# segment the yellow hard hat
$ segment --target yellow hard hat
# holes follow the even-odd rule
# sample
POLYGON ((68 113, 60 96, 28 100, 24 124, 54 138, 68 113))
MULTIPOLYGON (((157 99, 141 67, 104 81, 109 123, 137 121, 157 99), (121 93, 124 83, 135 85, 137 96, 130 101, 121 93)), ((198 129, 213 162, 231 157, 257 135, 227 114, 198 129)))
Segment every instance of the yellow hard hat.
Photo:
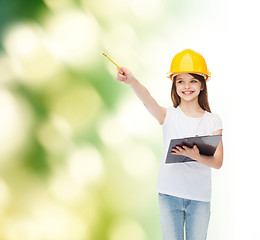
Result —
POLYGON ((173 81, 173 77, 181 73, 195 73, 204 76, 205 80, 207 81, 211 78, 211 73, 208 71, 207 66, 205 60, 202 55, 192 50, 188 49, 185 50, 177 54, 173 57, 170 69, 170 72, 167 73, 169 78, 173 81))

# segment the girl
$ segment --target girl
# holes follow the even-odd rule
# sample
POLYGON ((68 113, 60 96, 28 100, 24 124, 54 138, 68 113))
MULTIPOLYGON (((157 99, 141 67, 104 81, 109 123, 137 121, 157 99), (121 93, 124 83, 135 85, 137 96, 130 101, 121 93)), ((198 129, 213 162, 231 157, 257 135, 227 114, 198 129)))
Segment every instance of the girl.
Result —
POLYGON ((206 239, 210 213, 211 189, 211 168, 221 169, 223 161, 223 147, 221 139, 214 156, 208 156, 200 155, 199 151, 195 144, 193 148, 184 147, 177 147, 172 154, 181 155, 189 157, 197 161, 178 163, 166 164, 165 161, 169 145, 171 139, 199 136, 212 135, 222 135, 222 123, 220 118, 215 114, 211 113, 208 101, 206 82, 210 77, 204 58, 198 53, 188 49, 177 54, 172 60, 170 72, 168 77, 173 81, 172 86, 171 95, 173 106, 168 107, 167 109, 159 105, 153 98, 148 91, 133 75, 130 70, 124 67, 118 68, 117 80, 128 84, 143 103, 152 116, 157 119, 162 128, 163 133, 164 147, 157 185, 157 189, 159 197, 160 221, 164 240, 184 240, 184 234, 187 240, 204 240, 206 239))

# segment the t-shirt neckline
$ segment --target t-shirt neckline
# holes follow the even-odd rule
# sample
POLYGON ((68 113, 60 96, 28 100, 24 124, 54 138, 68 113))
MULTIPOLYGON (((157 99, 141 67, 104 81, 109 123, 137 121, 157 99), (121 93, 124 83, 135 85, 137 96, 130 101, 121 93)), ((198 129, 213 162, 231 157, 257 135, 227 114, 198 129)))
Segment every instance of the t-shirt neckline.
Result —
POLYGON ((204 109, 204 114, 200 117, 192 117, 188 116, 183 112, 179 106, 177 106, 177 110, 178 108, 179 110, 183 116, 187 117, 185 118, 194 119, 199 119, 203 118, 206 114, 206 112, 204 109))

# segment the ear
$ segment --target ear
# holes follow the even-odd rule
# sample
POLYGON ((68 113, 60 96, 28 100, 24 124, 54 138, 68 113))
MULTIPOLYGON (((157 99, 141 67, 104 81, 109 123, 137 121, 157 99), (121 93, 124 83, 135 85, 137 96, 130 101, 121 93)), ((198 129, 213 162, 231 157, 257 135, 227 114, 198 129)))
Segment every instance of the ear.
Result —
POLYGON ((200 89, 201 91, 204 90, 205 83, 201 83, 201 88, 200 89))

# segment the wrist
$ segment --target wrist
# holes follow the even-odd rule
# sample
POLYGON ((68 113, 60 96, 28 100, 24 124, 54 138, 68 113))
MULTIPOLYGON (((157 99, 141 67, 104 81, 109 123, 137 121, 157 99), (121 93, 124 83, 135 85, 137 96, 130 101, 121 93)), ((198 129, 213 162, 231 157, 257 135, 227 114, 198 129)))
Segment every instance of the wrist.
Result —
POLYGON ((133 87, 138 83, 138 80, 137 79, 133 77, 130 82, 129 84, 132 88, 133 87))
POLYGON ((201 162, 201 155, 200 154, 198 155, 193 159, 196 160, 197 162, 201 162))

